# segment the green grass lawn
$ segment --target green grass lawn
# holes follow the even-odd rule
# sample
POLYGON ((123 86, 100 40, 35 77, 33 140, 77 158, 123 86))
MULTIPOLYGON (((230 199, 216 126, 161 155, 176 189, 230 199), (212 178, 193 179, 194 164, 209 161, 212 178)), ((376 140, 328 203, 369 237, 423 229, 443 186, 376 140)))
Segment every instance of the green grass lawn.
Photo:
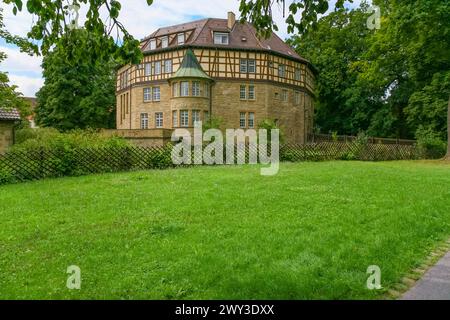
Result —
POLYGON ((151 299, 362 299, 379 298, 426 258, 436 245, 450 236, 450 166, 439 162, 324 162, 312 163, 281 164, 279 175, 270 177, 260 176, 258 166, 205 167, 102 175, 58 179, 0 187, 0 298, 151 299), (368 265, 377 265, 381 268, 383 291, 370 291, 366 287, 368 265), (82 290, 66 289, 67 269, 70 265, 80 266, 82 275, 82 290))

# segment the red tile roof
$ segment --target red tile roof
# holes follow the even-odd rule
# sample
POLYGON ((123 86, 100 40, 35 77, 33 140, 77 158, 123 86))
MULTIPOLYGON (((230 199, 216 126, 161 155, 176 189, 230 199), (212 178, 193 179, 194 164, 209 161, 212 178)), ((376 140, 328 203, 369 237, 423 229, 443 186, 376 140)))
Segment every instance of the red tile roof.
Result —
MULTIPOLYGON (((258 39, 255 28, 249 23, 242 23, 236 22, 231 30, 227 27, 227 19, 210 18, 181 24, 167 27, 161 28, 156 31, 142 40, 142 48, 144 53, 161 50, 163 48, 159 47, 152 51, 148 47, 150 39, 182 32, 192 31, 192 33, 185 41, 184 45, 195 47, 220 47, 236 49, 242 49, 264 51, 272 51, 294 59, 306 61, 305 59, 296 53, 294 49, 287 44, 274 33, 267 39, 262 38, 258 39), (219 32, 229 32, 229 45, 214 44, 213 35, 214 31, 219 32)), ((178 47, 176 40, 170 43, 168 48, 178 47)))

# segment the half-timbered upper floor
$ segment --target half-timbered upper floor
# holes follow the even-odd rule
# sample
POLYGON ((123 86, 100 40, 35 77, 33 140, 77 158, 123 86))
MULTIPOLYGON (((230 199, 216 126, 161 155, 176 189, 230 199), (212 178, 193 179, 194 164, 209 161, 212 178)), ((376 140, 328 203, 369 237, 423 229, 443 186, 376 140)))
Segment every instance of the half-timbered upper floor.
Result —
POLYGON ((126 65, 119 70, 117 81, 117 90, 121 91, 138 84, 164 80, 168 80, 179 68, 187 49, 191 48, 205 73, 213 79, 247 80, 256 81, 272 81, 298 87, 303 87, 306 91, 314 92, 314 75, 309 62, 296 53, 290 46, 285 43, 274 33, 269 39, 261 39, 257 37, 255 28, 250 24, 236 22, 233 13, 228 13, 228 19, 206 19, 159 29, 141 41, 141 47, 144 54, 144 58, 139 65, 126 65))

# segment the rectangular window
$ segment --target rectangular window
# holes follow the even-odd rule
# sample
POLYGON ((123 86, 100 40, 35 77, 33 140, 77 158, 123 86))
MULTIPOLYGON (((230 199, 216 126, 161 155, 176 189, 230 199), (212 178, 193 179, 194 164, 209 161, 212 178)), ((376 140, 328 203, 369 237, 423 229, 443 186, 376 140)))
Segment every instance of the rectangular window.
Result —
POLYGON ((176 110, 172 112, 172 126, 174 127, 178 127, 178 113, 176 110))
POLYGON ((172 93, 173 97, 178 97, 178 84, 176 81, 174 84, 173 82, 172 89, 172 93))
POLYGON ((192 96, 200 96, 200 83, 198 81, 194 81, 193 83, 192 81, 192 96))
POLYGON ((209 121, 209 113, 208 111, 204 111, 203 116, 203 120, 204 122, 209 121))
POLYGON ((254 100, 255 98, 255 89, 254 85, 249 85, 248 88, 248 99, 250 100, 254 100))
POLYGON ((128 84, 128 71, 126 71, 122 73, 120 77, 120 88, 125 88, 128 84))
POLYGON ((219 44, 228 45, 229 43, 229 35, 228 33, 218 32, 214 32, 214 44, 219 44))
POLYGON ((246 113, 244 112, 240 112, 240 128, 245 128, 246 124, 246 113))
POLYGON ((249 59, 248 62, 248 73, 255 73, 256 71, 256 63, 254 59, 249 59))
POLYGON ((122 121, 123 105, 123 95, 120 95, 120 115, 119 113, 120 119, 120 123, 121 125, 123 121, 122 121))
POLYGON ((181 127, 188 127, 189 123, 189 115, 187 110, 181 110, 180 113, 180 121, 181 127))
POLYGON ((180 94, 182 97, 187 96, 189 96, 189 82, 185 81, 181 82, 180 83, 180 94))
POLYGON ((288 91, 283 89, 282 92, 282 100, 283 102, 287 102, 288 100, 288 91))
POLYGON ((155 122, 156 128, 162 128, 163 126, 163 113, 161 112, 156 112, 155 115, 155 122))
POLYGON ((153 87, 153 101, 160 101, 160 87, 153 87))
POLYGON ((209 97, 210 92, 210 88, 208 83, 205 83, 204 86, 204 91, 205 89, 204 95, 205 97, 209 97))
POLYGON ((279 64, 278 69, 278 76, 281 77, 285 77, 286 71, 286 66, 282 64, 279 64))
POLYGON ((294 93, 294 103, 297 105, 301 104, 300 103, 300 92, 296 91, 294 93))
POLYGON ((172 73, 172 60, 165 60, 164 64, 165 66, 165 73, 172 73))
POLYGON ((192 113, 192 122, 193 126, 196 126, 197 123, 200 122, 200 111, 198 110, 193 110, 192 113))
POLYGON ((248 128, 254 128, 254 114, 253 112, 249 112, 248 115, 248 128))
POLYGON ((141 129, 148 129, 148 114, 146 113, 141 113, 141 129))
POLYGON ((184 33, 180 33, 177 35, 177 39, 178 45, 183 45, 185 41, 185 38, 184 33))
POLYGON ((156 63, 155 61, 155 75, 157 75, 161 74, 161 61, 157 61, 156 63))
POLYGON ((168 47, 168 38, 169 37, 165 36, 161 38, 161 47, 164 48, 168 47))
POLYGON ((247 65, 247 60, 245 59, 241 59, 240 62, 240 72, 242 73, 246 73, 248 72, 247 65))
POLYGON ((152 66, 152 64, 150 63, 146 63, 145 66, 145 76, 151 76, 152 66))
POLYGON ((150 39, 150 50, 152 50, 156 49, 156 39, 152 39, 151 41, 150 39))
POLYGON ((240 98, 241 100, 245 100, 247 98, 246 91, 246 86, 244 85, 240 85, 240 98))
POLYGON ((297 68, 296 67, 294 74, 294 80, 299 81, 301 80, 301 69, 297 68))
POLYGON ((144 102, 148 102, 151 101, 151 88, 144 88, 143 91, 143 96, 144 102))
POLYGON ((255 73, 256 71, 256 63, 254 59, 240 59, 240 72, 243 73, 255 73))

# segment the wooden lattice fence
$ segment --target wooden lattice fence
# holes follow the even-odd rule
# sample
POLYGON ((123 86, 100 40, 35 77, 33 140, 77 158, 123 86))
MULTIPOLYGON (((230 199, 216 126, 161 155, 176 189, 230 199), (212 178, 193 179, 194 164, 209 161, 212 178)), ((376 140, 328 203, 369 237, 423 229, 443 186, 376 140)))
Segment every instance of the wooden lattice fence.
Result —
MULTIPOLYGON (((137 147, 124 146, 120 147, 85 148, 67 149, 35 149, 26 151, 12 151, 0 156, 0 184, 42 179, 52 177, 75 176, 98 173, 167 168, 174 167, 171 156, 171 146, 159 147, 137 147)), ((280 147, 280 161, 311 161, 344 160, 381 161, 392 160, 410 160, 419 158, 416 145, 371 143, 362 144, 355 142, 348 143, 344 142, 321 142, 302 145, 287 144, 280 147)), ((247 162, 250 155, 249 148, 246 148, 245 157, 247 162)))

